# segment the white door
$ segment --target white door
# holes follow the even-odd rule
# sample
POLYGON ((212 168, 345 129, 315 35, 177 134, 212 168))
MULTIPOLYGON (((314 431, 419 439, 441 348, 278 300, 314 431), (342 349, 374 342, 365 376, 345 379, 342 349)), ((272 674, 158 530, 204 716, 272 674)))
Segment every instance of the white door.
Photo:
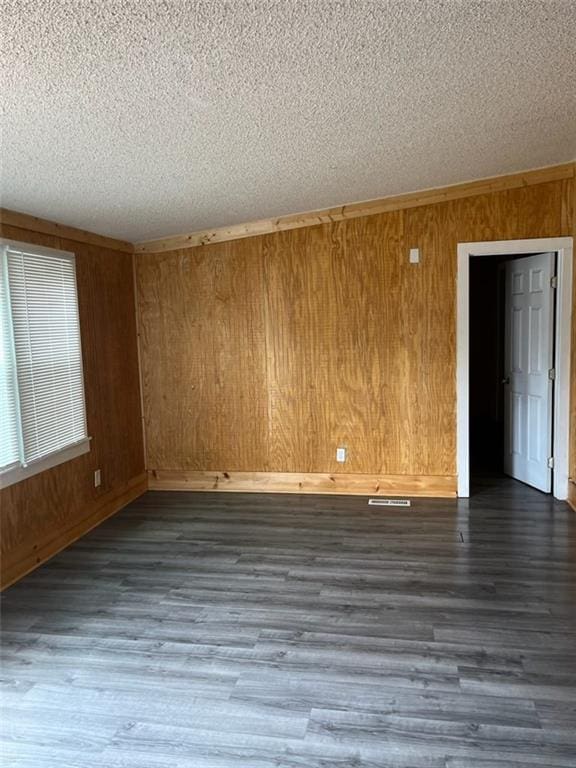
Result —
POLYGON ((506 262, 506 331, 505 354, 505 445, 504 468, 507 474, 545 492, 551 492, 551 471, 548 460, 552 455, 553 356, 554 320, 554 290, 552 286, 555 264, 555 253, 544 253, 506 262))

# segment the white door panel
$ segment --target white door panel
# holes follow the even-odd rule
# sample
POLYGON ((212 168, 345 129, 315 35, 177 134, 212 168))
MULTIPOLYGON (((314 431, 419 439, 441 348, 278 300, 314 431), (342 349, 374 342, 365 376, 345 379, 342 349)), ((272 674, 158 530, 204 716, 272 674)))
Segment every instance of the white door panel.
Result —
POLYGON ((505 421, 505 450, 504 465, 506 473, 543 491, 551 492, 551 471, 548 465, 552 447, 552 409, 553 385, 548 372, 553 366, 554 297, 551 282, 554 271, 554 253, 544 253, 511 261, 506 264, 506 331, 505 364, 506 372, 505 421))

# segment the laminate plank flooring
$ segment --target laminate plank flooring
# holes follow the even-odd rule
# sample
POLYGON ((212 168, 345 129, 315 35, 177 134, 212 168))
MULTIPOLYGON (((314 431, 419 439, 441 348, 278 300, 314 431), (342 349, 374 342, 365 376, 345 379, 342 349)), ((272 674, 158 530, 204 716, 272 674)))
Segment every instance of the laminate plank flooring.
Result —
POLYGON ((10 589, 2 596, 2 695, 1 765, 17 768, 523 768, 574 768, 576 764, 576 515, 569 507, 514 481, 486 478, 471 500, 415 500, 410 508, 372 508, 365 498, 310 496, 149 492, 10 589))

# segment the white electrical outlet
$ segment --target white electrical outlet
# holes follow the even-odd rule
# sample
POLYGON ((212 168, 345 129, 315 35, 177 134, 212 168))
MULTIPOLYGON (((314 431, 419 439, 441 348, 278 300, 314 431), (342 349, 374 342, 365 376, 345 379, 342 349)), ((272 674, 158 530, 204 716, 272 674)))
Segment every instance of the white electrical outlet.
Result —
POLYGON ((94 486, 98 488, 101 484, 101 471, 102 470, 98 469, 94 471, 94 486))
POLYGON ((340 463, 344 463, 346 460, 346 448, 344 447, 338 447, 336 453, 336 461, 340 463))
POLYGON ((418 248, 412 248, 411 250, 410 248, 409 258, 409 262, 413 264, 415 264, 419 263, 420 259, 420 252, 418 248))

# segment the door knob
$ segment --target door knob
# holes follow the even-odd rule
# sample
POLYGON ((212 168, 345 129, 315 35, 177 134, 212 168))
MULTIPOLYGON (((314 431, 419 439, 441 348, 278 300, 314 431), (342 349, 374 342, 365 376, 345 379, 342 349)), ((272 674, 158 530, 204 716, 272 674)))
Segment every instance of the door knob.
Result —
POLYGON ((509 376, 502 379, 501 383, 504 385, 506 385, 510 384, 510 378, 509 376))

